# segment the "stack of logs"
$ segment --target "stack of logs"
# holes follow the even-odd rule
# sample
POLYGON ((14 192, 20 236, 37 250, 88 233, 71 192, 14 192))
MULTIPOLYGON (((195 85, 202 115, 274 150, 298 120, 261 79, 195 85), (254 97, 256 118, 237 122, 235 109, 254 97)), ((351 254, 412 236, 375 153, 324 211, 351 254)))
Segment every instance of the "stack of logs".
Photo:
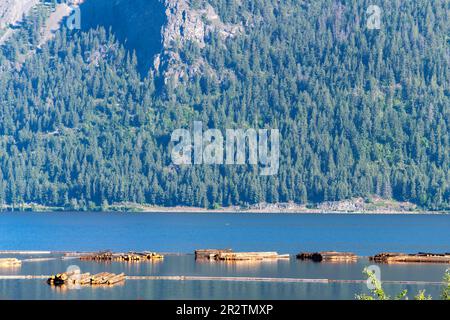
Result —
POLYGON ((306 252, 297 254, 297 259, 304 260, 311 260, 315 262, 327 262, 344 263, 355 262, 357 261, 357 257, 354 253, 344 252, 326 251, 328 252, 322 252, 308 253, 306 252))
POLYGON ((287 254, 285 254, 281 255, 276 252, 235 252, 237 253, 232 252, 230 253, 222 253, 218 254, 215 258, 215 260, 224 261, 232 261, 257 260, 280 259, 288 259, 291 257, 287 254))
POLYGON ((450 253, 437 254, 433 253, 425 253, 421 252, 417 254, 392 253, 381 253, 376 255, 369 258, 372 261, 379 263, 440 263, 450 263, 450 253))
POLYGON ((110 285, 114 285, 121 282, 125 280, 125 274, 123 273, 117 275, 105 272, 103 273, 97 274, 91 277, 91 284, 94 285, 101 285, 105 284, 110 285))
POLYGON ((215 260, 215 257, 220 254, 223 253, 231 253, 232 251, 232 249, 202 249, 200 250, 196 250, 195 253, 195 259, 198 260, 206 259, 211 260, 215 260))
POLYGON ((105 272, 93 275, 90 275, 90 273, 78 274, 74 272, 69 273, 65 272, 67 273, 63 273, 51 276, 46 282, 50 285, 58 286, 65 285, 78 285, 82 286, 87 285, 106 285, 111 286, 115 285, 124 281, 126 277, 124 273, 119 274, 109 273, 105 272))
POLYGON ((234 252, 230 249, 222 250, 213 250, 209 249, 207 250, 199 250, 195 251, 196 259, 206 259, 220 261, 249 261, 275 259, 288 259, 291 257, 287 254, 281 255, 276 252, 234 252))
POLYGON ((164 258, 164 256, 153 252, 148 252, 138 253, 132 252, 124 254, 124 253, 101 252, 90 255, 81 256, 79 259, 89 261, 117 261, 136 262, 151 261, 156 260, 160 260, 164 258))
POLYGON ((16 267, 21 265, 21 261, 15 258, 3 258, 1 259, 0 260, 0 267, 16 267))

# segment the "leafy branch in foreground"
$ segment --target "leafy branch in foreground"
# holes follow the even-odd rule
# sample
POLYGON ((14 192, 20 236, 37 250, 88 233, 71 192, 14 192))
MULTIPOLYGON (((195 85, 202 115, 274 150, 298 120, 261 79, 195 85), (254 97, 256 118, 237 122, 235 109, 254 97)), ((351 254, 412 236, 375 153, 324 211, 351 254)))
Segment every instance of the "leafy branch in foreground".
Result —
POLYGON ((443 289, 442 296, 442 300, 450 300, 450 269, 447 269, 446 273, 444 277, 444 281, 446 282, 445 288, 443 289))
MULTIPOLYGON (((383 290, 381 282, 375 275, 375 273, 365 268, 363 272, 368 278, 373 286, 373 288, 371 291, 371 295, 369 295, 363 294, 355 296, 357 300, 391 300, 391 297, 385 293, 384 288, 383 290)), ((406 296, 407 292, 408 291, 404 290, 398 296, 397 294, 396 300, 400 300, 406 296)))
MULTIPOLYGON (((382 286, 381 281, 376 278, 375 273, 365 268, 362 273, 367 276, 374 289, 371 290, 371 294, 369 295, 364 294, 356 295, 356 300, 392 300, 390 296, 386 294, 382 286)), ((444 282, 446 283, 441 296, 442 300, 450 300, 450 269, 447 269, 444 278, 444 282)), ((423 290, 418 292, 418 294, 414 296, 414 300, 432 300, 431 295, 425 295, 425 290, 423 290)), ((408 291, 404 290, 393 299, 396 300, 409 299, 407 295, 408 291)))

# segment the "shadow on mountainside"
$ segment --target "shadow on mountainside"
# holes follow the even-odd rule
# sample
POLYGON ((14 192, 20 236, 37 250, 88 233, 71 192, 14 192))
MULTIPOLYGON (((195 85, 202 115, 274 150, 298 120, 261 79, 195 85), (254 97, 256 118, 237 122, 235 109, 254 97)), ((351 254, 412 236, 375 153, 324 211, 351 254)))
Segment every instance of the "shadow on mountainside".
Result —
POLYGON ((140 73, 145 76, 153 64, 154 56, 162 50, 162 43, 161 28, 166 23, 165 8, 162 2, 158 0, 87 0, 80 6, 82 15, 82 30, 84 31, 101 26, 107 30, 111 29, 119 41, 123 43, 126 49, 131 52, 135 50, 138 60, 138 65, 140 73))

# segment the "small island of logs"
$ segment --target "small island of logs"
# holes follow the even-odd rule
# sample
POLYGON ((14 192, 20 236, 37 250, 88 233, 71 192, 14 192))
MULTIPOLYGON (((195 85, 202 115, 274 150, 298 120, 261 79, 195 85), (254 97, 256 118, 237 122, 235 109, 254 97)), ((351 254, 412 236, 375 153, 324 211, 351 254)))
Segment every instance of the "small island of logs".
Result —
POLYGON ((202 259, 206 259, 218 261, 260 261, 264 260, 285 259, 289 259, 291 255, 287 254, 279 254, 276 252, 234 252, 230 249, 221 250, 211 249, 204 250, 195 250, 195 256, 197 260, 202 259))
POLYGON ((420 252, 416 254, 394 253, 381 253, 371 257, 369 257, 369 260, 378 263, 394 264, 395 263, 450 263, 450 253, 445 253, 441 254, 420 252))
POLYGON ((113 253, 109 251, 104 251, 106 252, 102 252, 86 255, 81 256, 79 260, 90 261, 96 261, 100 262, 111 261, 134 262, 141 262, 150 261, 161 260, 165 257, 163 255, 153 252, 147 252, 139 253, 135 252, 123 253, 113 253))
POLYGON ((349 263, 356 262, 358 258, 356 254, 348 252, 342 252, 328 251, 326 252, 317 252, 311 253, 305 252, 297 254, 297 259, 302 260, 311 260, 315 262, 322 262, 345 263, 349 263))
POLYGON ((124 273, 118 274, 104 272, 93 275, 86 273, 82 274, 74 272, 67 272, 51 276, 47 281, 48 284, 53 286, 72 285, 77 286, 98 285, 113 286, 117 284, 121 283, 125 281, 126 277, 124 273))

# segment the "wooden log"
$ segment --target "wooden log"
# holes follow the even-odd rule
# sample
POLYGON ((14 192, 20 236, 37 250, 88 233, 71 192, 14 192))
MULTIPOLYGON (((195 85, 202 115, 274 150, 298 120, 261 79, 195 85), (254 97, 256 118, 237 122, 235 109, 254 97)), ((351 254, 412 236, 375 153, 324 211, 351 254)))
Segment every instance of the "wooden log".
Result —
POLYGON ((97 284, 107 284, 109 280, 115 277, 116 275, 112 273, 113 274, 108 274, 102 277, 94 283, 97 284))
POLYGON ((91 277, 91 282, 94 284, 101 281, 103 277, 107 276, 110 273, 104 272, 96 274, 91 277))
POLYGON ((354 253, 346 252, 338 253, 340 252, 323 252, 321 255, 322 260, 320 261, 329 262, 345 263, 352 262, 356 262, 358 257, 354 253))
POLYGON ((91 278, 91 283, 92 285, 101 284, 103 283, 103 277, 105 276, 103 276, 99 277, 91 278))
POLYGON ((145 251, 145 252, 142 253, 142 254, 147 260, 151 260, 153 255, 156 253, 152 252, 145 251))
POLYGON ((81 280, 79 283, 79 285, 83 286, 88 285, 92 284, 91 283, 91 279, 89 278, 88 278, 81 280))
POLYGON ((201 249, 195 251, 195 259, 207 259, 216 258, 214 257, 221 253, 231 253, 232 251, 232 249, 201 249))
POLYGON ((228 253, 224 252, 225 253, 220 253, 216 255, 216 260, 232 261, 253 260, 279 259, 289 258, 289 255, 280 255, 276 252, 232 252, 228 253))
POLYGON ((115 275, 107 280, 107 284, 109 285, 113 285, 117 283, 121 282, 125 280, 125 275, 126 274, 122 273, 118 275, 115 275))
POLYGON ((47 281, 48 284, 53 285, 62 285, 70 282, 74 283, 75 281, 76 280, 72 278, 75 274, 75 272, 71 272, 69 273, 62 273, 55 275, 50 276, 47 281))
POLYGON ((82 285, 86 285, 91 283, 91 277, 90 273, 84 273, 86 274, 81 274, 78 280, 78 284, 82 285))
POLYGON ((156 259, 163 259, 163 256, 156 253, 150 252, 139 253, 135 252, 121 253, 102 252, 94 254, 86 255, 80 257, 81 260, 92 261, 118 261, 137 262, 146 261, 156 259))
POLYGON ((424 252, 420 252, 416 255, 425 256, 440 256, 444 257, 447 254, 443 253, 445 254, 428 253, 424 252))
POLYGON ((132 260, 136 261, 140 261, 143 257, 141 255, 137 254, 133 254, 132 256, 132 260))
POLYGON ((106 252, 101 252, 93 254, 82 256, 80 258, 81 260, 96 261, 107 261, 112 260, 113 256, 113 254, 109 251, 104 251, 106 252))
POLYGON ((311 260, 315 262, 354 262, 357 260, 357 256, 353 253, 347 252, 343 252, 328 251, 324 252, 318 252, 310 253, 306 252, 300 253, 297 255, 297 259, 304 260, 311 260))
POLYGON ((66 281, 73 275, 75 274, 72 272, 70 273, 62 273, 60 277, 60 278, 62 281, 66 281))
POLYGON ((94 274, 92 277, 92 279, 100 278, 105 276, 109 274, 108 272, 99 272, 101 273, 94 274))
POLYGON ((123 255, 122 258, 123 261, 130 261, 130 257, 127 253, 126 255, 123 255))
POLYGON ((406 256, 406 254, 402 253, 382 253, 369 257, 369 260, 372 261, 380 263, 388 263, 390 257, 391 258, 397 258, 402 256, 406 256))
POLYGON ((86 273, 78 275, 77 277, 73 277, 76 273, 63 273, 51 276, 46 280, 49 285, 61 286, 59 285, 90 285, 113 285, 120 282, 125 280, 126 277, 124 273, 117 275, 113 273, 103 272, 91 276, 90 273, 86 273))
POLYGON ((388 263, 386 264, 393 263, 442 263, 446 264, 450 263, 450 255, 446 254, 426 253, 411 254, 399 253, 381 253, 374 256, 370 257, 370 260, 375 262, 382 263, 388 263))
POLYGON ((147 260, 162 259, 164 258, 164 256, 155 252, 151 252, 145 251, 147 252, 139 253, 139 254, 143 260, 147 260))
POLYGON ((164 255, 153 252, 152 254, 151 252, 151 254, 147 256, 149 260, 155 260, 164 259, 164 255))
POLYGON ((113 255, 112 253, 111 259, 114 260, 118 261, 122 260, 122 258, 124 254, 122 253, 114 253, 113 255))

